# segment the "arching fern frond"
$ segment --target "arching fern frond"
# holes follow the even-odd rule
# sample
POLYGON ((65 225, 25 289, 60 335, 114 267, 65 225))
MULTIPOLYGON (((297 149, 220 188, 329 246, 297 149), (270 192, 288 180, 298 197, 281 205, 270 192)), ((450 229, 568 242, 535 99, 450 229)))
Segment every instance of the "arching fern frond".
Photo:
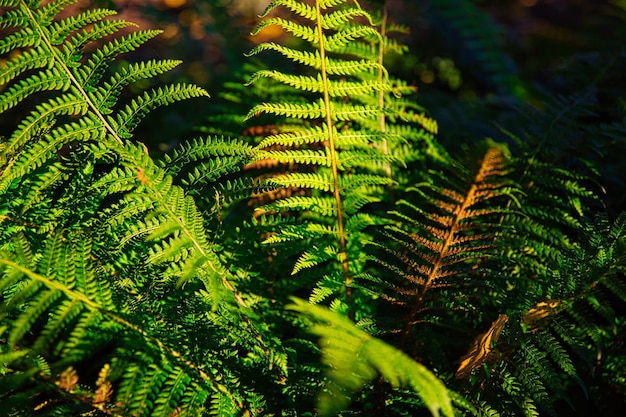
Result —
POLYGON ((10 6, 1 21, 14 32, 3 43, 1 49, 6 53, 18 52, 3 65, 0 74, 0 83, 8 85, 6 91, 1 95, 2 111, 12 108, 35 94, 44 94, 43 104, 37 107, 13 133, 0 157, 5 162, 0 180, 0 189, 6 190, 10 183, 50 160, 62 147, 74 142, 93 140, 122 142, 145 114, 156 106, 187 98, 207 95, 205 91, 194 86, 169 86, 133 100, 124 108, 115 108, 121 89, 133 81, 170 70, 177 61, 154 61, 114 73, 110 81, 100 84, 107 65, 122 53, 132 51, 159 32, 147 31, 125 36, 110 42, 97 52, 89 53, 87 46, 132 24, 122 20, 102 20, 113 13, 104 11, 85 12, 77 17, 69 16, 53 22, 54 12, 65 8, 66 2, 54 2, 42 7, 21 2, 10 6), (71 115, 77 122, 54 128, 55 122, 61 115, 71 115), (37 72, 24 78, 19 76, 26 70, 37 72), (42 138, 35 143, 28 140, 36 136, 42 138))
POLYGON ((57 16, 72 1, 32 2, 2 2, 1 26, 10 28, 2 47, 9 57, 2 61, 2 107, 7 117, 20 105, 27 116, 15 118, 14 128, 0 148, 0 306, 3 335, 0 339, 3 381, 2 396, 20 399, 13 402, 19 415, 51 414, 70 415, 68 405, 80 404, 80 411, 143 416, 195 415, 208 409, 212 396, 243 415, 257 414, 263 400, 254 383, 243 389, 239 376, 251 366, 271 379, 282 379, 287 366, 266 327, 254 321, 253 299, 236 291, 237 276, 224 265, 218 235, 222 197, 200 198, 201 190, 236 191, 241 181, 223 178, 247 161, 252 147, 233 141, 201 138, 182 147, 161 163, 154 162, 144 145, 131 143, 136 126, 152 109, 180 100, 208 95, 201 87, 183 84, 168 85, 125 99, 132 83, 172 70, 180 61, 154 60, 112 68, 121 53, 132 52, 159 31, 142 31, 115 37, 119 29, 133 25, 128 22, 108 19, 114 12, 97 11, 57 16), (89 394, 58 381, 77 379, 97 390, 89 394), (104 377, 95 376, 89 362, 103 370, 109 364, 113 372, 104 377), (111 384, 105 400, 96 392, 105 385, 103 378, 111 384), (252 362, 234 351, 240 348, 259 358, 252 362), (211 166, 214 172, 200 173, 201 168, 211 166), (32 101, 41 102, 30 110, 26 105, 32 101))
MULTIPOLYGON (((2 354, 24 350, 24 355, 12 355, 11 360, 4 363, 4 385, 12 386, 11 390, 3 390, 0 396, 15 395, 33 382, 43 384, 47 381, 62 376, 68 361, 76 363, 91 360, 94 352, 107 345, 114 359, 116 376, 111 377, 113 397, 99 406, 82 397, 86 410, 105 409, 125 414, 159 416, 166 416, 178 407, 183 415, 196 415, 198 404, 195 400, 198 392, 214 391, 226 396, 240 408, 242 400, 232 396, 227 388, 160 340, 127 318, 116 302, 110 286, 98 279, 90 261, 92 248, 89 241, 80 238, 78 245, 67 244, 63 236, 56 234, 49 238, 39 261, 26 259, 13 261, 14 255, 3 252, 0 257, 3 276, 0 288, 4 300, 0 320, 8 331, 6 340, 2 347, 2 354), (34 359, 38 355, 45 355, 51 368, 42 370, 34 359), (117 369, 125 369, 124 376, 117 369), (31 267, 21 266, 22 261, 31 267)), ((41 390, 30 401, 32 411, 48 405, 47 392, 41 390)), ((23 396, 15 411, 31 415, 23 396)), ((56 407, 63 407, 64 400, 56 400, 56 407)), ((80 398, 70 396, 65 401, 75 401, 80 398)), ((26 245, 23 240, 15 245, 26 245)))
POLYGON ((319 412, 323 415, 329 415, 341 410, 349 400, 347 396, 352 392, 361 389, 365 383, 380 375, 395 388, 404 386, 417 392, 425 407, 429 409, 432 415, 455 416, 447 390, 441 381, 426 368, 395 348, 371 336, 359 328, 351 321, 323 307, 312 305, 302 300, 293 299, 294 304, 287 307, 311 318, 310 331, 321 338, 320 343, 323 361, 329 368, 330 381, 319 397, 319 412))

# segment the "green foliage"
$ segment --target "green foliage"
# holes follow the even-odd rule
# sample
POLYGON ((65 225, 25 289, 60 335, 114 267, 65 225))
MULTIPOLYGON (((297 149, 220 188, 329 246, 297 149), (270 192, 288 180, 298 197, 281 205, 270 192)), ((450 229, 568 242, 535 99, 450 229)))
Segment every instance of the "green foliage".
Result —
POLYGON ((446 1, 432 1, 433 12, 454 28, 487 81, 501 96, 502 114, 494 140, 480 136, 454 146, 443 146, 438 125, 414 99, 415 87, 391 74, 389 60, 407 56, 407 49, 395 36, 407 30, 389 21, 386 4, 341 0, 276 0, 267 7, 254 34, 278 28, 283 37, 259 42, 249 54, 260 60, 244 68, 249 83, 232 85, 224 94, 230 108, 201 129, 218 135, 190 139, 157 158, 138 132, 151 111, 184 100, 205 107, 206 90, 186 82, 158 85, 181 61, 135 59, 137 51, 160 31, 138 30, 108 9, 79 10, 72 0, 0 0, 0 107, 3 137, 0 142, 0 403, 8 416, 193 416, 432 415, 515 416, 584 414, 589 408, 617 416, 626 400, 624 337, 626 333, 626 215, 604 212, 600 196, 603 168, 590 156, 623 143, 624 123, 602 114, 610 123, 595 123, 600 102, 594 86, 568 95, 553 95, 536 107, 512 98, 527 95, 495 35, 500 28, 470 0, 457 9, 446 1), (585 160, 574 152, 584 145, 585 160))
POLYGON ((446 390, 441 381, 424 366, 411 360, 407 355, 364 332, 348 319, 321 307, 310 304, 294 298, 294 304, 286 307, 310 315, 314 323, 311 331, 322 338, 320 343, 323 347, 323 360, 331 369, 328 393, 320 397, 319 413, 323 415, 340 410, 344 404, 341 387, 352 391, 363 387, 364 383, 374 378, 379 374, 395 388, 399 386, 407 386, 416 391, 433 415, 438 416, 440 411, 446 416, 454 416, 454 411, 446 390))

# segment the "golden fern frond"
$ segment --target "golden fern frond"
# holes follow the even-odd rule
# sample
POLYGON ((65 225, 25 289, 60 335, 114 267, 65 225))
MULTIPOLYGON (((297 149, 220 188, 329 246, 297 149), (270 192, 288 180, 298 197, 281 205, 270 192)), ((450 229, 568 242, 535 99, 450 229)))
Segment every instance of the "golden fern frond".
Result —
POLYGON ((398 209, 392 213, 397 217, 399 224, 387 227, 384 234, 392 244, 375 244, 381 252, 372 258, 391 273, 386 283, 387 289, 383 294, 384 298, 407 309, 403 340, 408 338, 414 323, 419 320, 418 314, 424 314, 432 307, 430 303, 442 297, 448 298, 447 302, 453 302, 454 298, 464 299, 463 288, 469 285, 476 286, 470 278, 472 271, 479 273, 485 260, 494 254, 494 243, 502 229, 499 223, 502 216, 508 211, 507 202, 515 200, 515 190, 503 176, 507 173, 506 162, 503 152, 498 148, 490 148, 484 155, 475 174, 471 176, 461 167, 455 166, 453 175, 442 172, 437 181, 418 185, 410 189, 417 199, 398 201, 398 209))
MULTIPOLYGON (((263 86, 265 92, 272 91, 274 83, 282 88, 274 100, 266 96, 248 112, 247 119, 262 115, 274 116, 279 124, 286 122, 277 132, 264 137, 258 146, 257 160, 267 162, 263 167, 280 166, 278 174, 267 176, 267 182, 281 189, 304 190, 304 194, 292 199, 287 192, 285 202, 275 201, 259 210, 300 216, 308 222, 318 222, 323 230, 331 223, 336 233, 336 269, 343 271, 340 275, 330 272, 318 284, 316 292, 327 294, 340 290, 340 296, 350 304, 354 274, 362 268, 361 245, 371 239, 365 229, 380 223, 376 215, 360 215, 368 205, 390 199, 387 191, 395 186, 392 171, 406 166, 406 162, 419 158, 411 147, 415 141, 433 144, 432 135, 427 138, 419 123, 435 131, 434 123, 407 100, 399 98, 414 91, 404 83, 391 79, 382 59, 386 51, 403 50, 386 36, 386 27, 375 19, 372 14, 358 4, 343 0, 307 2, 295 0, 273 1, 263 13, 264 19, 253 33, 258 33, 267 26, 277 25, 300 42, 288 46, 273 42, 262 43, 251 50, 250 55, 271 51, 302 67, 301 75, 263 68, 251 77, 250 84, 263 86), (342 275, 342 283, 331 284, 326 290, 318 286, 342 275), (393 124, 397 121, 405 123, 405 129, 385 128, 386 123, 393 124), (299 99, 291 100, 284 87, 292 89, 299 99), (319 205, 320 199, 335 206, 319 205), (277 10, 287 13, 271 16, 277 10)), ((328 234, 321 233, 322 241, 310 241, 316 249, 302 253, 294 270, 301 271, 313 265, 326 264, 333 258, 327 256, 328 234)), ((265 242, 294 242, 292 233, 280 230, 265 242)), ((430 153, 436 154, 435 147, 428 144, 430 153)), ((314 236, 301 233, 297 237, 314 236)))

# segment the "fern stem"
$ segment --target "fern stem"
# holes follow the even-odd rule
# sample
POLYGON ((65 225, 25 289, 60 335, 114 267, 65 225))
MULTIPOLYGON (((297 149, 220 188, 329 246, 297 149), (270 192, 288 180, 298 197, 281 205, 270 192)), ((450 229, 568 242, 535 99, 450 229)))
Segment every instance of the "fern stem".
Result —
MULTIPOLYGON (((379 66, 377 76, 377 80, 381 86, 384 78, 384 60, 386 33, 387 26, 388 10, 386 0, 382 6, 382 17, 380 25, 380 40, 378 54, 378 62, 379 66)), ((384 155, 389 155, 389 150, 387 138, 385 134, 387 130, 386 123, 386 118, 384 110, 385 104, 385 91, 381 88, 378 92, 378 103, 380 111, 379 122, 379 128, 382 136, 381 147, 384 155)), ((385 388, 385 382, 381 375, 375 382, 375 410, 377 416, 385 416, 386 395, 385 388)), ((384 169, 386 174, 389 179, 393 178, 391 166, 391 162, 385 162, 384 169)), ((395 201, 394 187, 391 181, 388 188, 391 202, 395 201)))
MULTIPOLYGON (((378 61, 379 67, 377 76, 379 84, 382 84, 384 76, 384 55, 385 49, 386 29, 388 14, 387 4, 385 3, 382 7, 382 18, 380 26, 380 30, 381 40, 379 46, 378 61)), ((382 149, 384 154, 388 156, 389 152, 387 138, 384 136, 386 132, 386 118, 383 110, 385 105, 385 93, 384 89, 380 89, 378 93, 378 102, 380 110, 379 125, 380 131, 383 136, 382 141, 382 149)), ((385 162, 384 168, 388 178, 392 178, 391 162, 385 162)), ((389 186, 390 190, 394 189, 391 183, 389 186)))
POLYGON ((349 315, 353 318, 352 303, 352 279, 350 275, 345 232, 344 227, 344 214, 342 208, 342 201, 341 190, 339 186, 339 177, 337 155, 335 144, 335 134, 331 108, 331 104, 329 91, 330 89, 326 65, 326 53, 324 41, 324 34, 322 24, 320 0, 316 0, 316 13, 317 17, 316 22, 319 41, 319 48, 321 64, 320 70, 323 86, 323 97, 325 109, 325 116, 328 134, 328 139, 327 150, 328 148, 333 180, 333 191, 337 212, 337 224, 339 239, 339 254, 343 276, 344 276, 346 301, 349 308, 349 315))

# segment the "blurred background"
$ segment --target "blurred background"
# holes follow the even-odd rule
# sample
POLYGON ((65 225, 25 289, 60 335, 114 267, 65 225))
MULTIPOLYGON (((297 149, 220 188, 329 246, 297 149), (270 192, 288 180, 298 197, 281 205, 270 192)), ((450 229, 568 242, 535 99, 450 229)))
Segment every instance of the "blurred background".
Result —
MULTIPOLYGON (((392 74, 419 88, 416 99, 440 125, 440 141, 452 151, 462 151, 487 137, 507 142, 512 135, 528 142, 536 141, 538 149, 554 152, 554 161, 566 167, 580 164, 580 157, 600 171, 609 211, 613 213, 626 209, 626 166, 623 162, 626 148, 626 0, 387 0, 390 20, 407 26, 410 32, 398 39, 409 47, 409 52, 401 56, 388 56, 386 65, 392 74)), ((106 6, 117 9, 123 18, 139 23, 141 29, 160 28, 164 33, 125 59, 182 59, 184 64, 157 82, 192 82, 206 88, 212 98, 184 101, 154 112, 141 125, 139 135, 155 153, 166 152, 183 140, 204 134, 197 129, 202 125, 205 132, 217 131, 216 115, 228 112, 245 115, 253 103, 242 100, 238 103, 226 99, 232 86, 243 84, 251 71, 245 67, 252 61, 244 56, 256 43, 283 36, 279 29, 269 27, 253 38, 250 34, 270 0, 93 0, 89 3, 81 2, 82 7, 106 6)), ((361 0, 363 6, 379 11, 385 0, 361 0)))
MULTIPOLYGON (((626 169, 622 155, 626 155, 626 0, 387 0, 390 19, 410 29, 398 39, 409 47, 408 54, 387 57, 386 65, 393 75, 418 87, 417 99, 439 123, 441 141, 453 151, 488 137, 503 141, 510 139, 503 131, 526 140, 534 138, 541 143, 535 146, 555 149, 555 161, 574 168, 585 164, 599 167, 610 212, 626 209, 626 169)), ((220 113, 229 112, 245 115, 253 103, 242 100, 237 104, 224 99, 230 87, 244 83, 250 72, 244 68, 250 61, 245 55, 255 43, 282 36, 279 29, 266 29, 254 38, 250 34, 270 0, 93 0, 103 5, 116 8, 124 18, 140 23, 141 28, 160 28, 164 33, 130 59, 180 58, 185 62, 165 80, 191 82, 204 86, 211 95, 210 100, 191 100, 158 110, 142 126, 142 136, 156 152, 167 151, 182 140, 199 135, 198 127, 203 126, 205 132, 213 132, 220 113)), ((379 11, 385 0, 362 0, 363 6, 379 11)))

